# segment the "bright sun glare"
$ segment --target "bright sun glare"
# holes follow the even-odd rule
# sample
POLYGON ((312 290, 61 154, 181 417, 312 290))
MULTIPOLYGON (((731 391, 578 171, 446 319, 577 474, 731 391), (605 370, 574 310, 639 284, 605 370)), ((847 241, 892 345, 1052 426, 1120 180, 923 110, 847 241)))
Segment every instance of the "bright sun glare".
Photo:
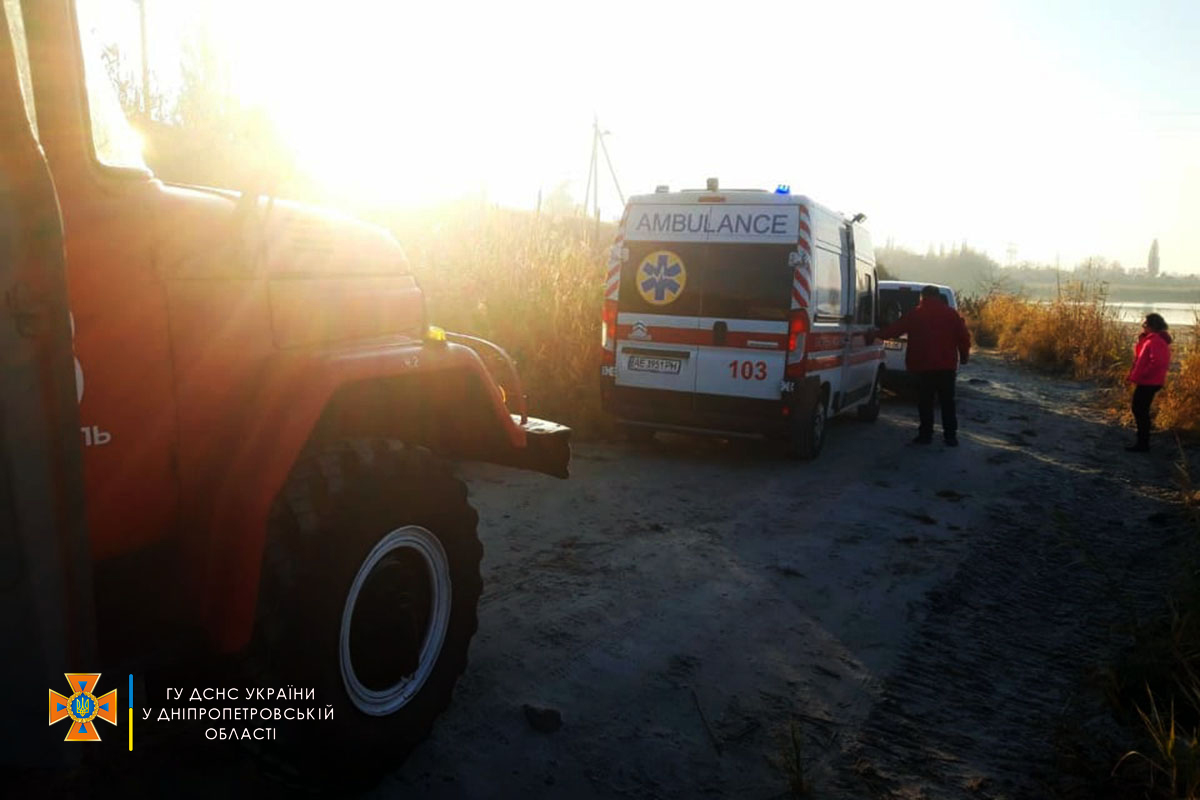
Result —
MULTIPOLYGON (((1170 107, 1171 98, 1098 75, 1087 60, 1122 58, 1120 50, 1089 54, 1090 43, 1040 16, 1035 4, 869 3, 848 9, 813 3, 748 3, 713 17, 690 3, 609 3, 601 9, 566 3, 414 4, 352 0, 344 3, 220 0, 202 6, 146 0, 152 25, 151 60, 165 84, 187 26, 208 25, 244 102, 265 108, 287 140, 300 166, 340 198, 411 206, 482 193, 489 202, 528 208, 563 181, 581 199, 590 150, 592 114, 614 133, 606 140, 624 193, 651 191, 654 185, 697 186, 713 174, 725 184, 770 187, 783 182, 844 212, 868 212, 879 241, 888 238, 922 251, 930 243, 967 241, 999 258, 1014 244, 1019 258, 1070 264, 1096 253, 1140 267, 1152 238, 1159 237, 1172 272, 1200 269, 1200 237, 1190 228, 1200 203, 1199 117, 1183 117, 1167 135, 1147 107, 1170 107)), ((618 195, 605 170, 600 195, 605 218, 620 214, 618 195)))

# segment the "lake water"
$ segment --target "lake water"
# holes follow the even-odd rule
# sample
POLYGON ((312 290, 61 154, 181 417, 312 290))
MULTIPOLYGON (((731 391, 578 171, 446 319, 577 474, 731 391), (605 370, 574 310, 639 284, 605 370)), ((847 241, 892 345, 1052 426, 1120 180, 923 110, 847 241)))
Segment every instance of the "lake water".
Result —
POLYGON ((1166 302, 1152 303, 1128 302, 1109 302, 1109 306, 1117 309, 1121 320, 1129 322, 1139 322, 1147 313, 1156 312, 1163 316, 1169 327, 1190 327, 1196 322, 1197 316, 1200 312, 1200 304, 1194 303, 1166 302))

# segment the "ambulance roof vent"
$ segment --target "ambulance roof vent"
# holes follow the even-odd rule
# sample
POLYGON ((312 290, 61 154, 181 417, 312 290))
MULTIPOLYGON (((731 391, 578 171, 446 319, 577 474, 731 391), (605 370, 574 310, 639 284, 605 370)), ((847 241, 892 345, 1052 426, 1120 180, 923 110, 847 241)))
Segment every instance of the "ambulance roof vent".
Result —
POLYGON ((706 190, 710 192, 715 192, 719 190, 719 181, 717 177, 711 177, 707 179, 706 186, 706 190))
POLYGON ((661 184, 656 186, 655 193, 669 193, 669 185, 665 184, 661 184))

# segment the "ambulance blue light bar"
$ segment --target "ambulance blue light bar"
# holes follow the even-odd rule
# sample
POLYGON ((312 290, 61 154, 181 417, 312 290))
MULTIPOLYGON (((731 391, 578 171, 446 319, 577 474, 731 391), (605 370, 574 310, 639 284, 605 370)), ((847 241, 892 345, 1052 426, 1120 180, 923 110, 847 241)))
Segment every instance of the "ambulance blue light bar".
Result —
POLYGON ((783 184, 779 184, 775 190, 775 194, 784 195, 790 195, 790 185, 783 184))

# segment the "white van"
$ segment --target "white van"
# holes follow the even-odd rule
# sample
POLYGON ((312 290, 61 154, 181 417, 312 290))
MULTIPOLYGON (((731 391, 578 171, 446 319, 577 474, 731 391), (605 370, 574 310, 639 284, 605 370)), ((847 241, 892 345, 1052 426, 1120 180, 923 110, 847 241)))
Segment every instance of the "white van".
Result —
POLYGON ((660 186, 657 193, 630 198, 609 259, 603 314, 602 405, 633 435, 648 438, 658 429, 733 435, 764 435, 789 441, 796 456, 812 459, 823 447, 827 416, 852 410, 867 421, 877 417, 883 344, 866 345, 864 334, 874 326, 877 302, 874 252, 860 214, 852 221, 782 187, 774 192, 755 190, 721 191, 713 178, 706 190, 671 192, 660 186))
MULTIPOLYGON (((878 286, 880 327, 892 324, 914 308, 919 303, 921 290, 928 285, 935 286, 951 308, 957 308, 955 293, 952 288, 944 285, 908 281, 880 280, 878 286)), ((889 389, 905 388, 912 379, 906 368, 907 335, 902 335, 899 339, 883 341, 885 371, 882 384, 889 389)))

